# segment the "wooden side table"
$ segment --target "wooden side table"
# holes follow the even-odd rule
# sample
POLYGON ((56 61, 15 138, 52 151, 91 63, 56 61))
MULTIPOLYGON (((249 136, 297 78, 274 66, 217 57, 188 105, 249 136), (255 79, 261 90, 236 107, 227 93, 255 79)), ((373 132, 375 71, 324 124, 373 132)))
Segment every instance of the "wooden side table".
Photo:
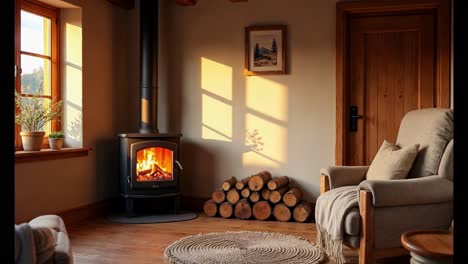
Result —
POLYGON ((401 242, 404 248, 411 252, 411 264, 446 264, 453 263, 453 234, 451 231, 439 230, 420 230, 416 231, 411 231, 403 233, 401 237, 401 242))

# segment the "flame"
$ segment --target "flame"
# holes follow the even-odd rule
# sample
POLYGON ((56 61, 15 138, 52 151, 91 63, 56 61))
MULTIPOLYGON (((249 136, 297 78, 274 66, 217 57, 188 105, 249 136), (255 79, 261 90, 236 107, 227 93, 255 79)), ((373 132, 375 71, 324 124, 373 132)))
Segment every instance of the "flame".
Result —
POLYGON ((165 181, 173 179, 172 170, 172 156, 173 152, 171 150, 163 148, 154 147, 144 149, 137 152, 137 160, 136 169, 137 181, 165 181))

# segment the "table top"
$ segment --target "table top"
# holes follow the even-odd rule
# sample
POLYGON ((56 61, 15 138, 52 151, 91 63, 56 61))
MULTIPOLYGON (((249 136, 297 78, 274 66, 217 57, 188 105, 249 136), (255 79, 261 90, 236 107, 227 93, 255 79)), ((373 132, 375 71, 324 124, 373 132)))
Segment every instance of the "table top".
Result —
POLYGON ((406 232, 401 236, 401 240, 403 247, 410 251, 422 256, 443 258, 446 257, 453 257, 453 234, 451 231, 439 230, 419 230, 413 231, 406 232))

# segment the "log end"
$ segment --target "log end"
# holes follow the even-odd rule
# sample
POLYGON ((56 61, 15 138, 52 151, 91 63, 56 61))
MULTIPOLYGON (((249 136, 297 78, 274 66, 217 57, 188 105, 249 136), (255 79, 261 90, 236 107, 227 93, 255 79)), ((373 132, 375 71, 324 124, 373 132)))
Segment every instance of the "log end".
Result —
POLYGON ((292 215, 291 212, 290 208, 285 205, 286 204, 281 203, 279 204, 278 204, 274 207, 273 212, 274 217, 279 221, 284 222, 286 222, 290 220, 292 215))
POLYGON ((220 205, 219 212, 220 216, 224 218, 230 218, 233 214, 233 208, 232 204, 228 203, 229 202, 225 202, 220 205))
POLYGON ((272 191, 277 189, 277 185, 275 181, 272 180, 267 183, 267 188, 272 191))
POLYGON ((216 204, 213 200, 209 200, 205 202, 204 205, 203 210, 204 208, 204 212, 207 216, 212 217, 216 216, 218 209, 216 204))

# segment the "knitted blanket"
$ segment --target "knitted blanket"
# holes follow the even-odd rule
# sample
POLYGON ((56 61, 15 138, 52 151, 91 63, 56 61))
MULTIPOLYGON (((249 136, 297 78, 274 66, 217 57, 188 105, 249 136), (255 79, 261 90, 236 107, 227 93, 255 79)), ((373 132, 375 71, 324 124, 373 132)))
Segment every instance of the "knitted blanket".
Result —
POLYGON ((329 258, 340 264, 345 263, 345 259, 342 250, 342 244, 344 233, 344 224, 343 224, 346 214, 354 207, 358 207, 358 186, 344 186, 338 188, 332 189, 320 195, 316 202, 315 217, 317 229, 317 245, 325 251, 329 258))

